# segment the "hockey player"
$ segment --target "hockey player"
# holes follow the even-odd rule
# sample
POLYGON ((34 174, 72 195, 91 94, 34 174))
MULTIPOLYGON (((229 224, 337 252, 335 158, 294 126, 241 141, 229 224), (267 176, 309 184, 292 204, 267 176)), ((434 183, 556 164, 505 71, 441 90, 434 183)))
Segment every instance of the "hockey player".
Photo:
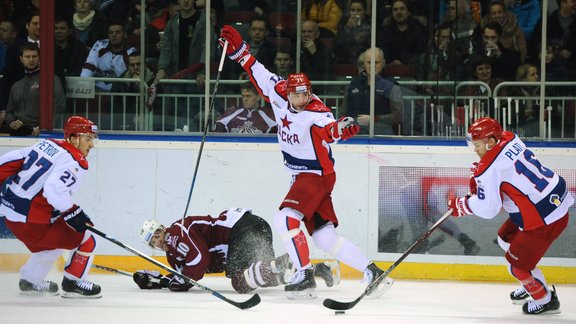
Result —
MULTIPOLYGON (((145 243, 156 249, 165 251, 168 262, 172 267, 196 281, 202 279, 205 273, 218 273, 225 272, 227 277, 231 279, 233 288, 240 293, 247 293, 259 287, 272 287, 287 283, 286 279, 293 271, 287 254, 274 259, 274 254, 271 228, 266 221, 245 208, 232 208, 222 212, 216 219, 210 216, 187 216, 183 225, 180 219, 167 228, 154 220, 147 220, 140 231, 140 235, 145 243)), ((157 271, 141 270, 133 273, 133 279, 141 289, 155 289, 168 288, 172 291, 187 291, 193 286, 177 276, 164 277, 157 271)), ((324 278, 328 287, 339 281, 339 264, 333 264, 332 269, 328 264, 320 263, 315 266, 316 274, 324 278), (332 271, 336 274, 334 278, 332 271)))
POLYGON ((510 217, 498 231, 498 240, 502 248, 506 251, 505 256, 509 264, 509 271, 523 286, 509 295, 514 303, 530 297, 534 299, 524 303, 522 309, 525 314, 560 313, 560 305, 555 290, 550 290, 542 273, 536 266, 550 246, 568 225, 568 209, 574 202, 573 196, 568 192, 565 180, 553 171, 545 167, 541 163, 519 138, 513 132, 503 132, 499 123, 493 119, 484 117, 471 124, 468 130, 468 144, 480 158, 471 181, 471 196, 449 199, 448 206, 454 210, 453 217, 474 214, 480 217, 490 219, 496 216, 503 207, 510 217))
MULTIPOLYGON (((338 221, 332 205, 331 194, 335 181, 334 162, 329 144, 348 139, 359 132, 359 127, 348 117, 335 120, 331 112, 312 91, 310 81, 304 73, 289 74, 287 81, 270 72, 250 54, 249 46, 232 26, 225 25, 219 37, 228 42, 227 53, 229 58, 241 64, 264 99, 272 105, 278 129, 277 134, 284 160, 284 164, 293 177, 291 188, 280 206, 280 210, 274 217, 274 226, 297 270, 290 283, 284 287, 290 298, 316 298, 315 284, 307 239, 300 228, 302 221, 318 247, 326 253, 360 271, 364 271, 365 278, 369 283, 374 281, 384 272, 373 263, 353 244, 335 231, 338 221)), ((381 283, 390 284, 391 280, 384 281, 382 276, 381 283)), ((377 290, 370 289, 369 296, 377 290)))
POLYGON ((100 298, 101 287, 86 280, 87 273, 93 260, 96 240, 93 234, 87 230, 87 224, 92 225, 91 220, 80 207, 72 202, 71 196, 78 191, 88 170, 88 162, 86 158, 93 147, 98 133, 97 126, 85 117, 71 116, 64 124, 64 140, 48 139, 39 142, 32 146, 8 152, 0 158, 0 181, 3 185, 0 215, 5 216, 7 226, 19 240, 23 242, 32 253, 30 258, 20 271, 19 289, 22 294, 41 294, 58 295, 58 284, 44 279, 64 250, 72 250, 64 269, 64 277, 62 283, 62 297, 73 298, 100 298))

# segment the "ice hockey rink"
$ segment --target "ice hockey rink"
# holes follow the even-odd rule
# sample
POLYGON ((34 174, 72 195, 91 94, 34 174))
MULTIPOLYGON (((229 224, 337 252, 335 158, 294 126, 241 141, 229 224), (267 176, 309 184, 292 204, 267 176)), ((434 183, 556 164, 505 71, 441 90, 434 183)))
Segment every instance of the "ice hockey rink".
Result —
MULTIPOLYGON (((103 297, 99 299, 67 299, 51 296, 19 296, 17 273, 0 273, 0 323, 39 323, 43 324, 88 323, 245 323, 253 324, 292 323, 511 323, 576 323, 576 285, 560 285, 556 287, 561 305, 561 314, 531 316, 522 314, 521 307, 510 302, 507 296, 516 286, 511 283, 480 283, 445 281, 418 281, 396 280, 394 286, 378 299, 365 299, 343 315, 335 315, 333 311, 322 306, 323 298, 330 298, 342 301, 350 301, 358 297, 362 290, 360 280, 342 280, 340 284, 328 289, 323 282, 318 281, 318 299, 293 301, 286 298, 281 287, 258 290, 262 302, 249 310, 241 310, 199 289, 193 289, 185 293, 176 293, 165 290, 139 290, 130 277, 113 274, 93 275, 89 278, 103 287, 103 297)), ((233 290, 228 279, 221 277, 208 277, 201 280, 203 284, 236 301, 244 301, 251 296, 237 294, 233 290)), ((47 279, 61 281, 61 273, 51 273, 47 279)))

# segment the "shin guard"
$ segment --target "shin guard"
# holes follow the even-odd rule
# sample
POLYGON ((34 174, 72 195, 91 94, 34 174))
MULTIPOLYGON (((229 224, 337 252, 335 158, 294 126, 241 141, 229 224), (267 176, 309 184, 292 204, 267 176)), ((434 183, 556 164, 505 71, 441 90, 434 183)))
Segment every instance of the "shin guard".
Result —
POLYGON ((84 240, 81 244, 77 249, 70 252, 70 257, 64 269, 64 276, 70 279, 77 280, 81 280, 85 278, 92 263, 94 258, 94 251, 96 246, 96 242, 95 237, 91 234, 87 233, 84 240))

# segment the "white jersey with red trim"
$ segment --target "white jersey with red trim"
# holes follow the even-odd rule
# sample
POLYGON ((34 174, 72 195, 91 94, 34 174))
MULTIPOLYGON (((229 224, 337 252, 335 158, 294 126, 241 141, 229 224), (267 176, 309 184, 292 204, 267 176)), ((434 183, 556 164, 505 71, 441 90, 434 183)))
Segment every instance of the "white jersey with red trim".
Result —
POLYGON ((45 139, 32 146, 8 152, 0 158, 0 181, 4 183, 2 190, 2 197, 0 205, 0 216, 4 216, 12 222, 37 223, 46 224, 51 223, 60 212, 70 209, 74 205, 70 197, 79 189, 88 169, 88 162, 77 148, 65 141, 45 139))
POLYGON ((330 109, 324 105, 316 95, 312 95, 312 99, 304 110, 297 112, 289 107, 286 90, 286 80, 270 72, 259 62, 250 56, 243 66, 248 73, 252 82, 266 101, 271 103, 278 128, 277 134, 284 160, 284 164, 292 175, 304 172, 322 175, 334 173, 334 162, 329 144, 334 142, 324 127, 336 121, 330 109))
POLYGON ((524 230, 531 230, 552 223, 565 216, 574 201, 573 196, 569 193, 565 180, 552 170, 545 167, 536 159, 534 155, 514 133, 504 132, 499 143, 486 153, 479 162, 474 174, 478 187, 478 193, 468 199, 468 205, 473 213, 480 217, 489 219, 495 217, 503 207, 514 223, 524 230))

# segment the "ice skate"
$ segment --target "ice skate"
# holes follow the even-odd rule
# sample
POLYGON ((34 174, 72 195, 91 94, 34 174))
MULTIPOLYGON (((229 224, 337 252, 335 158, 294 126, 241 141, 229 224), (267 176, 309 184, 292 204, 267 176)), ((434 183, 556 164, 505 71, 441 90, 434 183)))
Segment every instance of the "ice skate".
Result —
POLYGON ((523 305, 522 309, 525 314, 533 315, 544 314, 542 313, 551 314, 560 314, 560 303, 557 297, 554 285, 551 294, 551 300, 547 303, 543 305, 538 304, 532 300, 527 302, 523 305))
POLYGON ((74 280, 64 277, 62 284, 62 288, 63 292, 61 297, 66 298, 100 298, 103 296, 99 293, 101 292, 101 287, 89 281, 85 280, 74 280))
POLYGON ((338 261, 327 261, 329 262, 324 262, 314 265, 314 277, 321 277, 325 282, 327 287, 331 287, 340 283, 340 267, 338 261))
POLYGON ((524 287, 521 286, 514 291, 513 290, 510 294, 510 298, 513 304, 517 305, 521 305, 525 304, 527 300, 533 300, 524 287))
POLYGON ((281 284, 285 284, 289 283, 290 279, 295 272, 295 268, 288 254, 286 253, 271 261, 271 267, 272 271, 276 274, 277 281, 281 284))
POLYGON ((37 285, 33 284, 26 280, 20 278, 19 283, 20 294, 23 295, 54 295, 52 296, 58 295, 58 285, 51 281, 44 280, 41 284, 37 285))
POLYGON ((374 263, 370 263, 364 272, 364 277, 363 281, 368 283, 366 297, 374 299, 379 297, 389 289, 392 285, 394 281, 391 277, 384 277, 380 276, 385 272, 377 267, 374 263), (380 282, 373 285, 379 278, 380 282))
POLYGON ((314 277, 314 270, 311 268, 295 272, 292 278, 292 282, 284 287, 288 299, 312 299, 317 298, 317 294, 315 290, 316 284, 314 277))
POLYGON ((476 255, 479 253, 480 249, 476 244, 474 240, 473 240, 467 235, 463 233, 462 233, 460 234, 459 234, 457 239, 461 244, 464 248, 464 254, 467 255, 476 255))

